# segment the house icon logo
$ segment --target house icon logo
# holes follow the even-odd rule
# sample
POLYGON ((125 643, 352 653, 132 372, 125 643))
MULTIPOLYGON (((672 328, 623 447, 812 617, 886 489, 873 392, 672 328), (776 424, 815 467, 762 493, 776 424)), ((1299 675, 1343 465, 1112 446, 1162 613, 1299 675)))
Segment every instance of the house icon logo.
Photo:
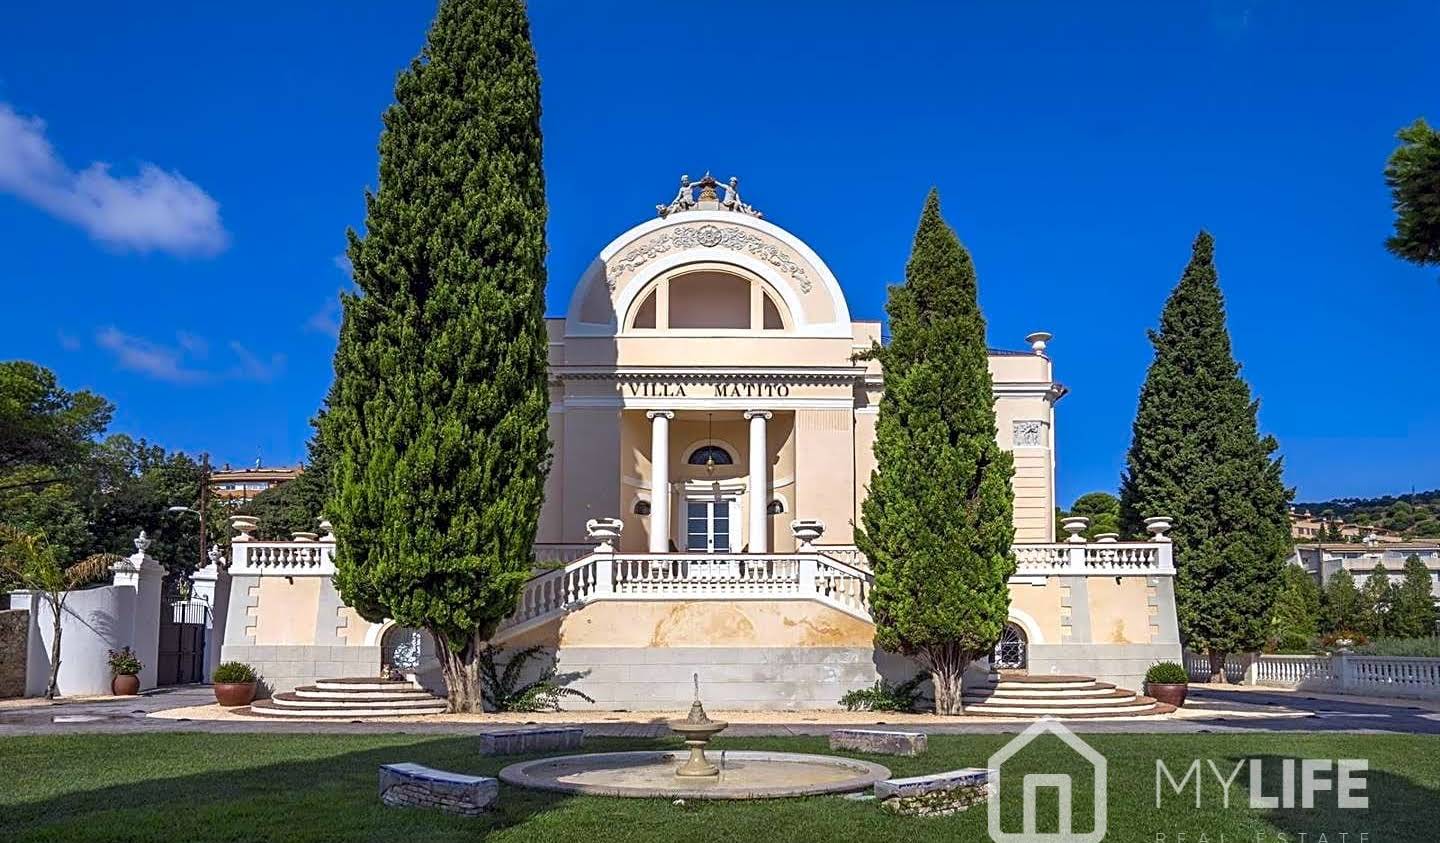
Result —
POLYGON ((992 775, 987 807, 989 836, 996 843, 1099 843, 1105 836, 1107 824, 1107 760, 1054 717, 1045 717, 1031 725, 989 758, 987 763, 992 775), (1045 732, 1055 735, 1092 765, 1094 830, 1084 834, 1073 834, 1073 808, 1072 777, 1068 774, 1031 773, 1023 775, 1023 816, 1022 829, 1019 833, 1002 831, 1000 794, 1003 781, 1014 782, 1014 777, 1005 777, 1003 769, 1004 763, 1045 732), (1039 790, 1053 788, 1058 796, 1058 832, 1037 832, 1037 807, 1039 790))

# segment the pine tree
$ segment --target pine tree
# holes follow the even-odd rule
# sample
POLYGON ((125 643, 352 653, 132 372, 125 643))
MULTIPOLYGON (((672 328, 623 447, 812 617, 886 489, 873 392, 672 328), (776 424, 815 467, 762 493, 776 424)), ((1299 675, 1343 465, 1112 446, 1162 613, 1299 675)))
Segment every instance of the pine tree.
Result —
POLYGON ((368 195, 365 235, 350 232, 348 254, 359 293, 345 296, 333 399, 321 425, 333 461, 334 495, 328 508, 338 538, 336 582, 346 600, 366 617, 427 629, 437 641, 453 710, 480 710, 479 652, 500 621, 510 613, 533 564, 533 544, 549 460, 544 312, 546 210, 541 158, 539 81, 525 7, 521 0, 442 0, 421 55, 399 74, 380 140, 379 187, 368 195))
POLYGON ((1013 539, 1013 457, 998 446, 984 322, 977 300, 977 282, 969 254, 941 216, 938 194, 932 189, 924 206, 903 283, 889 288, 890 343, 860 356, 883 363, 884 384, 874 448, 877 460, 856 541, 874 566, 875 581, 871 599, 878 645, 917 658, 932 674, 937 714, 958 714, 962 707, 962 676, 970 661, 989 654, 1000 637, 1008 612, 1008 579, 1015 569, 1011 546, 1013 539))
POLYGON ((1388 573, 1381 562, 1377 562, 1364 583, 1359 600, 1361 631, 1372 639, 1393 634, 1391 628, 1394 622, 1392 615, 1396 589, 1391 585, 1388 573))
POLYGON ((1332 574, 1324 590, 1322 603, 1323 607, 1322 626, 1327 633, 1349 633, 1358 632, 1363 625, 1360 616, 1360 595, 1353 576, 1348 570, 1342 569, 1332 574))
POLYGON ((1302 568, 1296 565, 1286 565, 1282 575, 1282 585, 1272 613, 1273 639, 1282 651, 1297 651, 1308 647, 1318 633, 1321 610, 1321 596, 1319 587, 1314 578, 1302 568))
POLYGON ((1281 459, 1271 457, 1278 447, 1275 438, 1258 434, 1257 406, 1233 356, 1214 261, 1214 240, 1203 230, 1194 241, 1192 258, 1164 307, 1159 330, 1149 334, 1156 353, 1142 388, 1121 493, 1123 532, 1141 535, 1144 517, 1163 515, 1173 517, 1177 612, 1183 639, 1191 649, 1209 653, 1214 682, 1224 682, 1222 667, 1226 654, 1255 650, 1266 642, 1271 611, 1290 544, 1288 505, 1291 493, 1283 484, 1281 459))
POLYGON ((1392 254, 1420 266, 1440 266, 1440 132, 1432 128, 1422 118, 1397 133, 1401 145, 1390 156, 1384 174, 1387 185, 1391 190, 1395 214, 1394 235, 1387 239, 1386 247, 1392 254))
POLYGON ((1412 554, 1407 559, 1404 568, 1404 578, 1394 595, 1392 634, 1398 637, 1415 638, 1430 636, 1436 634, 1437 612, 1432 591, 1432 575, 1418 555, 1412 554))

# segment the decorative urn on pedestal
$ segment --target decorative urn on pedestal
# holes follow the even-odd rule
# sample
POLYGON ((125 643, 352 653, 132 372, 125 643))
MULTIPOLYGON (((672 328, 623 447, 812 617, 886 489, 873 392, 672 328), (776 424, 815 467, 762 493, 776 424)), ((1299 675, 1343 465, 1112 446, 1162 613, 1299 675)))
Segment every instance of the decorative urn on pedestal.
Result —
POLYGON ((804 551, 814 550, 814 543, 825 533, 826 525, 822 519, 798 519, 792 520, 791 525, 792 534, 797 542, 798 549, 804 551))
POLYGON ((1085 530, 1089 528, 1090 520, 1087 516, 1071 516, 1062 519, 1062 528, 1071 535, 1065 540, 1070 543, 1085 543, 1087 540, 1083 534, 1085 530))
POLYGON ((596 552, 605 553, 614 553, 614 543, 619 541, 624 526, 622 521, 617 518, 597 518, 586 521, 587 538, 597 543, 596 552))

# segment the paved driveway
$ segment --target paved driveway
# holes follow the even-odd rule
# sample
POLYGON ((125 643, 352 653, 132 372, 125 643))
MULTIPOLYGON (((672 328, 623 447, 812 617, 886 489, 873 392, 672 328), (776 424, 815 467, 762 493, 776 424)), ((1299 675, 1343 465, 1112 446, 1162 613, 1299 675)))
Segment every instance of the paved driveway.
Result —
MULTIPOLYGON (((1183 718, 1067 721, 1077 733, 1177 733, 1265 731, 1270 732, 1344 731, 1440 734, 1440 712, 1403 701, 1380 702, 1361 698, 1317 698, 1294 693, 1230 690, 1192 686, 1183 718)), ((35 734, 128 732, 243 732, 310 733, 322 730, 350 733, 408 733, 475 734, 494 728, 515 728, 515 723, 385 721, 301 722, 242 720, 192 720, 149 717, 150 712, 203 705, 214 701, 209 686, 180 686, 126 699, 64 702, 57 704, 10 702, 0 709, 0 736, 35 734)), ((824 714, 806 713, 806 719, 788 723, 734 724, 726 734, 739 736, 825 734, 841 725, 820 722, 824 714)), ((660 722, 616 722, 577 715, 572 722, 596 736, 641 737, 668 736, 668 729, 660 722)), ((1023 729, 1025 722, 978 720, 896 725, 935 734, 1010 733, 1023 729)), ((884 721, 884 713, 876 713, 876 721, 884 721)))

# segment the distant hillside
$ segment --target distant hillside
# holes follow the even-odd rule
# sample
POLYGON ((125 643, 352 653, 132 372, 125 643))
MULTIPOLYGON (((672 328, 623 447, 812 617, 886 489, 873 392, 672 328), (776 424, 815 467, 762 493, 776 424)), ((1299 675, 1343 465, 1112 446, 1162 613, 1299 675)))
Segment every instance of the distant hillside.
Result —
POLYGON ((1415 537, 1440 537, 1440 489, 1421 492, 1374 498, 1345 498, 1316 502, 1295 502, 1294 507, 1299 511, 1307 511, 1313 515, 1337 517, 1348 523, 1382 527, 1415 537))

